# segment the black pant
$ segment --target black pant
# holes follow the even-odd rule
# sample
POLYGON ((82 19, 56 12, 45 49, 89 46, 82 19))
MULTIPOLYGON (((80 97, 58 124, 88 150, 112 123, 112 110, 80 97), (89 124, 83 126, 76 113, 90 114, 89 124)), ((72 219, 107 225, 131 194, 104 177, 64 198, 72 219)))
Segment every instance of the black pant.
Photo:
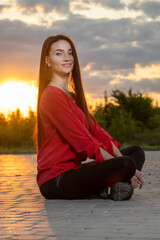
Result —
POLYGON ((134 175, 137 168, 140 172, 145 160, 144 151, 140 147, 136 146, 132 146, 127 148, 122 149, 121 152, 123 156, 110 159, 103 162, 97 163, 96 164, 92 162, 84 164, 82 168, 67 171, 52 179, 44 183, 40 188, 41 194, 47 199, 75 199, 88 197, 90 195, 97 194, 107 186, 113 186, 117 182, 129 182, 134 175))

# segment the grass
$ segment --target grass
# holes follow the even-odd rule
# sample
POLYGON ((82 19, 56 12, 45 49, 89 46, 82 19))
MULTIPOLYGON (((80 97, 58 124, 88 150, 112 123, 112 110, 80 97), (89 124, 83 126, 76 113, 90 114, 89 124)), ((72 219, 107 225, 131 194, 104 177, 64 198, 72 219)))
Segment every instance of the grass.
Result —
POLYGON ((0 154, 32 154, 36 153, 36 149, 33 147, 13 147, 9 148, 5 147, 0 147, 0 154))
POLYGON ((156 146, 143 144, 139 145, 141 144, 137 144, 133 143, 135 144, 122 144, 122 147, 120 148, 130 147, 128 146, 136 145, 140 146, 143 150, 148 151, 160 151, 160 145, 154 145, 156 146))
POLYGON ((121 145, 124 147, 133 145, 137 145, 142 147, 145 151, 149 150, 154 151, 160 150, 160 129, 148 130, 150 129, 146 129, 141 133, 135 133, 132 139, 129 140, 127 144, 125 143, 121 145))

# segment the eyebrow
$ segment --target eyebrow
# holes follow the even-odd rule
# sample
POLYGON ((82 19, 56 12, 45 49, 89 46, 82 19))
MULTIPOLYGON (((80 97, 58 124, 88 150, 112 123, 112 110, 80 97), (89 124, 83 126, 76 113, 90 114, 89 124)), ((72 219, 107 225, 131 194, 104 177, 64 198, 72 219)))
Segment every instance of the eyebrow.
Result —
MULTIPOLYGON (((63 52, 65 50, 61 49, 57 49, 54 51, 62 51, 63 52)), ((70 51, 72 51, 72 49, 67 50, 70 51)))

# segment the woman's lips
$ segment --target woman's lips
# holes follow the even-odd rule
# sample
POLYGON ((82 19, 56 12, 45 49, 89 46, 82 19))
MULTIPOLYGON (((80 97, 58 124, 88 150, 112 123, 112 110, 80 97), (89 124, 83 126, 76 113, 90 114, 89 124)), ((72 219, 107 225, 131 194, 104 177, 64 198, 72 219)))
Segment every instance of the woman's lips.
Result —
POLYGON ((72 65, 72 63, 65 63, 67 64, 62 64, 62 66, 67 67, 71 67, 72 65))

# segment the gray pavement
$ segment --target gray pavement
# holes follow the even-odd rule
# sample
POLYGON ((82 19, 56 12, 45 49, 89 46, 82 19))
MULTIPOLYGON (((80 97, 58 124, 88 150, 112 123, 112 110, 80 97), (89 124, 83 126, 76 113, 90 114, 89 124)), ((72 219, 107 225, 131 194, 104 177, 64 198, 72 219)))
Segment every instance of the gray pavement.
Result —
POLYGON ((146 161, 143 172, 145 183, 142 190, 136 190, 131 200, 127 201, 117 202, 110 200, 95 199, 75 200, 46 200, 41 196, 36 183, 36 155, 0 155, 0 239, 17 239, 66 240, 116 240, 120 239, 127 240, 145 240, 160 239, 160 151, 155 152, 146 152, 146 161))

